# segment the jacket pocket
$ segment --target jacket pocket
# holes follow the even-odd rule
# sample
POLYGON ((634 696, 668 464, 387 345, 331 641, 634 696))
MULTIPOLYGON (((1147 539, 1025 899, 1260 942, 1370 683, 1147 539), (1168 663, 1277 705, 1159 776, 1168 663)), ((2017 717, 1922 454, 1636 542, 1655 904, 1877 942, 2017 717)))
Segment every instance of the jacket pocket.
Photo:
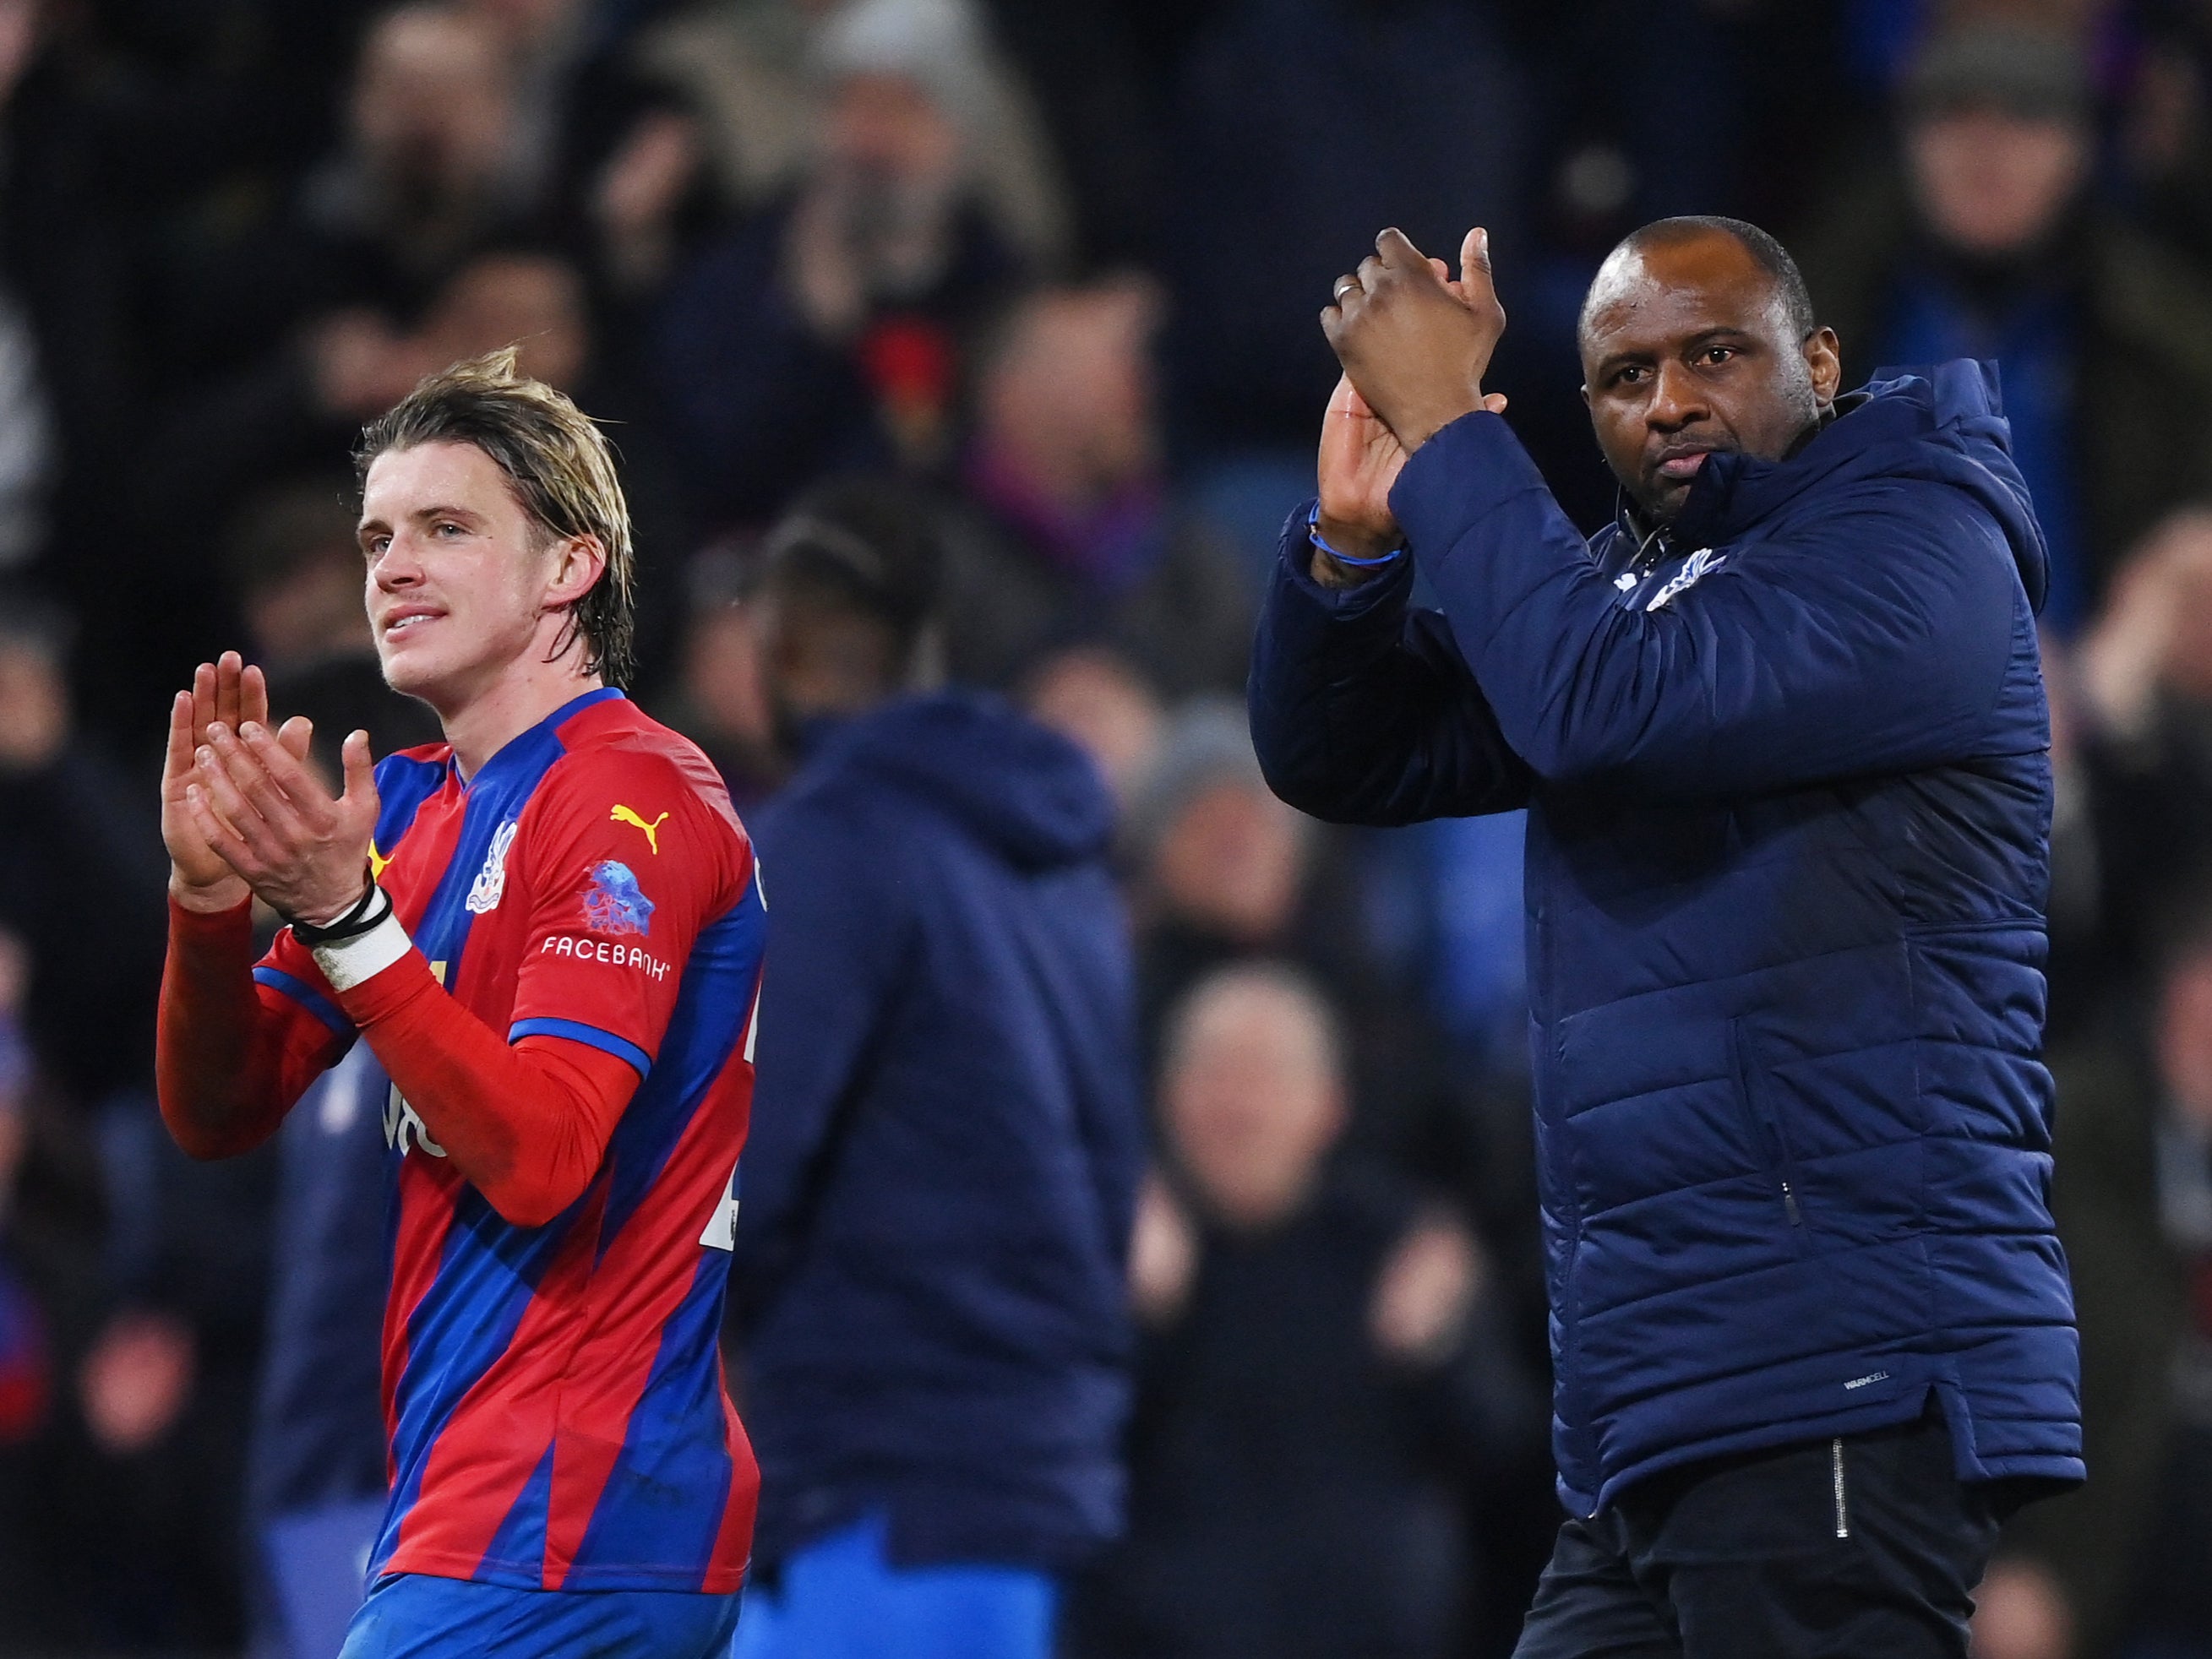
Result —
POLYGON ((1736 1088, 1761 1165, 1773 1186, 1775 1196, 1794 1248, 1801 1254, 1811 1254, 1811 1242, 1804 1214, 1799 1173, 1768 1078, 1759 1063, 1755 1042, 1742 1018, 1729 1021, 1730 1050, 1736 1088))

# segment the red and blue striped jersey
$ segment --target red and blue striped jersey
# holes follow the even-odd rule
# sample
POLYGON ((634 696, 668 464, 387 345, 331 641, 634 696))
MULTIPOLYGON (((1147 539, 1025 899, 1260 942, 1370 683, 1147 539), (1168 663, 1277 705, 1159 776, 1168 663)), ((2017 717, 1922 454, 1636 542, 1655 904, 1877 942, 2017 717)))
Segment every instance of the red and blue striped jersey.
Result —
MULTIPOLYGON (((747 1127, 765 915, 750 845, 709 762, 610 689, 574 699, 463 780, 444 744, 404 751, 378 764, 380 813, 371 860, 404 924, 452 998, 512 1042, 533 1034, 562 1037, 620 1056, 641 1078, 586 1190, 547 1225, 510 1224, 452 1166, 395 1086, 385 1106, 391 1182, 382 1386, 392 1492, 371 1574, 414 1572, 532 1589, 738 1589, 750 1547, 758 1473, 723 1383, 718 1342, 736 1207, 736 1164, 747 1127)), ((254 975, 348 1039, 354 1031, 306 951, 285 931, 254 975)))

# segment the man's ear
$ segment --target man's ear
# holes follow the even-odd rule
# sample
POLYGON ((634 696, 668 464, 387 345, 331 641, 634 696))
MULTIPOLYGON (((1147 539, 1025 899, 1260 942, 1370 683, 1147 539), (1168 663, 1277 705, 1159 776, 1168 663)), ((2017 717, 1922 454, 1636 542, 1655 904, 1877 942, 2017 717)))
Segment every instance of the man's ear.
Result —
POLYGON ((605 570, 607 561, 605 550, 596 536, 568 537, 557 545, 556 561, 545 597, 548 609, 562 608, 574 604, 592 587, 605 570))
POLYGON ((1825 411, 1834 401, 1840 390, 1842 370, 1839 340, 1833 329, 1825 326, 1816 329, 1805 341, 1803 349, 1818 406, 1825 411))

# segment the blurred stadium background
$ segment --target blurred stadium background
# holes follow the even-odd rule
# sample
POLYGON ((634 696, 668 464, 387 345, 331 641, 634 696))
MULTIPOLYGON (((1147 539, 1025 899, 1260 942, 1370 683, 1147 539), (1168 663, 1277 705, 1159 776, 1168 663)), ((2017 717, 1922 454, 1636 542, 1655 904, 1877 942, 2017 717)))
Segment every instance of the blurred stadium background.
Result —
MULTIPOLYGON (((1158 1148, 1199 1206, 1152 1191, 1141 1216, 1131 1291, 1144 1328, 1130 1543, 1078 1590, 1071 1652, 1144 1658, 1115 1637, 1117 1596, 1181 1597, 1227 1656, 1368 1656, 1380 1608, 1418 1606, 1459 1656, 1504 1655, 1556 1521, 1545 1441, 1543 1316, 1522 1086, 1518 824, 1487 820, 1352 836, 1298 818, 1261 785, 1237 703, 1252 606, 1285 514, 1310 491, 1313 435, 1334 370, 1314 317, 1383 223, 1448 256, 1469 223, 1488 224, 1511 325, 1492 384, 1571 510, 1594 525, 1613 503, 1577 397, 1571 324, 1589 272, 1621 232, 1665 213, 1729 212, 1770 227, 1797 252, 1856 385, 1880 363, 1994 356, 2059 569, 2045 632, 2058 764, 2051 1060, 2061 1080, 2059 1208, 2081 1297, 2092 1487, 2024 1516, 1991 1577, 1977 1643, 1989 1659, 2212 1656, 2212 3, 2197 0, 0 0, 0 1652, 271 1654, 258 1528, 303 1481, 343 1486, 338 1452, 257 1441, 255 1421, 318 1379, 275 1308, 304 1240, 282 1149, 199 1168, 167 1145, 149 1092, 165 875, 153 787, 166 696, 204 656, 240 645, 327 733, 368 723, 383 750, 423 737, 426 715, 382 697, 362 618, 346 461, 352 436, 429 368, 501 344, 614 425, 642 551, 642 702, 716 759, 743 811, 781 775, 740 594, 763 532, 806 484, 855 471, 896 481, 952 548, 951 671, 1010 694, 1094 753, 1119 798, 1158 1148), (1275 1582, 1323 1562, 1328 1593, 1239 1633, 1225 1586, 1275 1582), (1329 1203, 1280 1212, 1323 1169, 1329 1203)), ((358 1103, 338 1090, 298 1133, 341 1133, 358 1103)))

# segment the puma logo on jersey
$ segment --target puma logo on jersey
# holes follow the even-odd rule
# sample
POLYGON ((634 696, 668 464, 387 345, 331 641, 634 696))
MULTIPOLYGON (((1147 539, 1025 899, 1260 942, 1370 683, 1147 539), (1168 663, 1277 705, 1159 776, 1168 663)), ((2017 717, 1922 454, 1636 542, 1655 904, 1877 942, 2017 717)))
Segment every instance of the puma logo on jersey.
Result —
POLYGON ((380 880, 383 872, 392 861, 391 856, 381 854, 373 840, 368 849, 368 859, 371 881, 380 880))
POLYGON ((613 806, 610 815, 610 822, 628 823, 640 830, 647 837, 651 853, 657 857, 657 830, 670 814, 665 811, 649 823, 630 807, 619 804, 613 806))

